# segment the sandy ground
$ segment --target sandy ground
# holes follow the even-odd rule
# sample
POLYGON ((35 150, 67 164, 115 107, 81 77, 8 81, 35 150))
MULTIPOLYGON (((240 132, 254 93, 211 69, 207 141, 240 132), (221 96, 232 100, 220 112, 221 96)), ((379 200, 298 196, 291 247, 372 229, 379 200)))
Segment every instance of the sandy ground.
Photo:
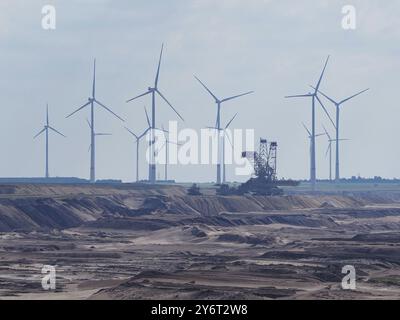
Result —
MULTIPOLYGON (((147 201, 146 192, 137 193, 123 190, 124 196, 112 194, 113 199, 128 208, 116 210, 109 202, 96 202, 96 211, 91 209, 92 202, 86 201, 85 218, 78 226, 59 228, 38 228, 0 232, 0 299, 400 299, 400 207, 397 201, 372 197, 370 202, 363 198, 329 196, 286 199, 292 205, 284 204, 283 199, 245 199, 224 197, 217 199, 186 199, 182 190, 158 193, 151 191, 150 195, 161 201, 147 201), (44 291, 41 285, 41 269, 43 265, 55 265, 57 274, 56 291, 44 291), (346 265, 353 265, 356 269, 357 289, 349 291, 341 289, 342 269, 346 265), (254 205, 247 212, 242 204, 250 200, 265 209, 261 211, 254 205)), ((58 198, 58 206, 78 197, 72 188, 49 196, 35 190, 29 197, 35 197, 35 191, 42 198, 58 198)), ((80 197, 111 197, 108 192, 79 190, 80 197)), ((41 213, 51 215, 52 211, 46 206, 41 213)), ((6 212, 0 213, 4 226, 6 212)), ((26 199, 24 195, 13 195, 18 198, 26 199)), ((20 217, 16 212, 14 219, 20 217)))

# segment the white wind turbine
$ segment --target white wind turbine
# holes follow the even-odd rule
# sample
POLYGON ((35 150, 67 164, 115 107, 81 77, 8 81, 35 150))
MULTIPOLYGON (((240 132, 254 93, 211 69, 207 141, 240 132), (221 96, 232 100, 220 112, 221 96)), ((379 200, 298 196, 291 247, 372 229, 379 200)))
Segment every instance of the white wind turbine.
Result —
POLYGON ((154 130, 156 130, 156 94, 164 100, 168 105, 178 116, 183 122, 184 120, 182 117, 172 105, 165 97, 160 91, 158 87, 158 83, 162 58, 163 50, 163 44, 162 46, 159 59, 158 66, 154 83, 154 87, 148 87, 148 90, 146 92, 126 101, 127 103, 146 95, 151 94, 152 98, 151 127, 150 151, 149 174, 149 183, 155 183, 157 175, 156 172, 155 156, 155 152, 154 148, 155 142, 154 130))
POLYGON ((222 174, 222 183, 225 184, 226 182, 226 161, 225 157, 226 149, 226 142, 225 144, 226 138, 227 138, 233 150, 233 145, 231 140, 230 139, 228 134, 226 134, 226 131, 237 116, 237 112, 232 118, 226 125, 224 128, 212 127, 207 127, 208 129, 212 129, 217 130, 218 133, 222 132, 223 136, 222 143, 223 141, 222 150, 223 148, 222 161, 222 167, 223 165, 222 174))
MULTIPOLYGON (((222 99, 217 98, 217 97, 200 79, 195 76, 194 76, 196 79, 204 88, 214 99, 217 106, 217 116, 215 128, 220 132, 221 128, 221 107, 222 103, 244 96, 254 93, 254 91, 251 91, 237 95, 222 99)), ((216 182, 218 185, 221 184, 221 170, 220 149, 220 135, 218 135, 217 144, 217 171, 216 182)))
POLYGON ((64 137, 67 137, 52 127, 50 126, 49 121, 48 104, 47 103, 46 112, 46 122, 43 129, 36 135, 34 136, 34 140, 35 139, 43 133, 47 134, 46 135, 45 150, 45 178, 49 178, 49 130, 50 130, 64 137))
POLYGON ((311 137, 311 146, 310 169, 310 180, 312 187, 313 192, 316 186, 316 181, 317 177, 316 172, 316 146, 315 142, 316 134, 315 135, 316 127, 316 119, 315 100, 317 100, 333 124, 334 126, 334 123, 330 116, 325 107, 319 98, 317 94, 318 90, 320 86, 330 57, 328 56, 325 63, 324 67, 317 83, 316 87, 312 93, 305 94, 301 95, 286 96, 285 98, 300 98, 307 97, 305 98, 311 97, 312 103, 312 119, 311 124, 312 122, 311 137))
POLYGON ((370 89, 366 89, 343 100, 338 102, 322 92, 317 87, 317 91, 334 104, 336 108, 336 124, 334 124, 334 126, 336 130, 336 153, 335 174, 335 181, 338 182, 340 181, 340 164, 339 159, 340 161, 339 152, 340 150, 339 143, 341 140, 339 136, 340 120, 340 108, 343 104, 369 90, 370 89))
POLYGON ((96 91, 96 58, 94 62, 93 80, 92 89, 92 96, 88 98, 88 102, 67 116, 66 119, 90 105, 91 116, 89 125, 91 130, 91 140, 90 149, 91 153, 90 168, 90 182, 94 184, 96 180, 95 175, 95 136, 96 138, 95 129, 95 117, 94 119, 95 112, 94 108, 96 104, 104 109, 113 115, 120 120, 125 121, 102 103, 95 97, 96 91))

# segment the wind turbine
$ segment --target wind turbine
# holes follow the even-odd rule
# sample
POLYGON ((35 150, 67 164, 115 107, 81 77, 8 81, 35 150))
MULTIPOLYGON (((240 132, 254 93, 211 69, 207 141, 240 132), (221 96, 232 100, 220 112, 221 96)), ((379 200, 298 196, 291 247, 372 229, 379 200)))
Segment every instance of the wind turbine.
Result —
POLYGON ((94 184, 96 180, 95 177, 95 136, 96 138, 95 129, 94 114, 95 108, 94 110, 95 103, 106 110, 120 120, 124 122, 124 120, 112 111, 102 103, 95 97, 96 91, 96 58, 94 61, 93 81, 92 92, 92 96, 88 98, 88 102, 67 116, 66 119, 90 105, 91 109, 91 116, 89 125, 91 130, 91 140, 90 149, 91 153, 90 170, 90 182, 94 184))
POLYGON ((316 136, 315 132, 316 128, 315 103, 315 100, 317 100, 327 115, 334 126, 335 125, 332 119, 324 106, 318 96, 317 93, 324 75, 330 56, 328 56, 325 63, 324 67, 317 83, 316 87, 312 93, 301 95, 286 96, 285 98, 297 98, 312 97, 312 123, 311 140, 311 144, 310 175, 310 181, 312 186, 312 190, 315 191, 316 181, 316 149, 315 140, 316 136))
POLYGON ((147 123, 148 125, 147 129, 140 135, 139 136, 137 135, 131 130, 127 127, 124 128, 135 138, 136 142, 136 182, 139 182, 139 148, 140 140, 144 137, 145 137, 147 133, 151 130, 151 126, 150 122, 146 109, 145 110, 147 123))
POLYGON ((338 182, 340 181, 340 167, 339 158, 340 160, 339 153, 340 149, 339 146, 339 142, 342 140, 339 138, 340 116, 340 109, 341 105, 350 100, 356 97, 369 90, 369 88, 368 88, 339 102, 336 101, 331 98, 322 92, 318 89, 316 90, 320 93, 327 99, 333 103, 336 107, 336 124, 334 124, 334 126, 336 130, 336 153, 335 174, 335 181, 338 182))
MULTIPOLYGON (((217 116, 215 128, 220 132, 221 128, 221 114, 220 116, 222 102, 223 103, 240 97, 254 93, 254 91, 251 91, 237 95, 222 99, 219 99, 198 77, 194 76, 196 79, 204 88, 215 100, 215 102, 217 105, 217 116)), ((221 184, 221 174, 220 153, 220 135, 218 135, 217 144, 217 157, 218 155, 217 162, 217 184, 221 184)))
POLYGON ((154 147, 155 141, 154 132, 152 131, 156 129, 156 94, 158 94, 169 106, 178 116, 183 122, 184 120, 182 117, 172 105, 165 97, 160 91, 158 87, 158 83, 162 58, 163 50, 163 46, 162 44, 156 75, 154 85, 154 87, 148 87, 148 90, 146 92, 126 101, 127 103, 146 95, 151 94, 152 98, 152 107, 151 132, 150 152, 149 175, 149 179, 150 183, 156 183, 156 177, 155 152, 154 147))
POLYGON ((233 122, 237 115, 237 112, 232 118, 226 125, 223 129, 219 129, 216 127, 208 127, 208 129, 214 129, 218 131, 219 132, 223 132, 224 137, 223 140, 223 155, 222 153, 223 158, 222 163, 223 161, 222 177, 222 181, 224 185, 226 182, 226 170, 225 151, 225 138, 228 138, 229 143, 231 144, 233 150, 233 145, 229 137, 226 133, 226 131, 229 127, 232 122, 233 122))
POLYGON ((46 122, 43 129, 35 136, 34 135, 34 139, 35 139, 43 133, 45 132, 46 136, 46 140, 45 157, 46 161, 45 168, 45 177, 48 178, 49 178, 49 129, 54 132, 61 136, 66 137, 66 136, 61 133, 52 127, 51 127, 49 123, 48 105, 47 103, 46 112, 46 122))
MULTIPOLYGON (((310 157, 312 157, 312 146, 313 136, 309 129, 307 127, 303 122, 302 124, 308 135, 308 137, 310 140, 310 157)), ((324 133, 322 134, 317 134, 316 133, 315 138, 326 135, 324 133)))

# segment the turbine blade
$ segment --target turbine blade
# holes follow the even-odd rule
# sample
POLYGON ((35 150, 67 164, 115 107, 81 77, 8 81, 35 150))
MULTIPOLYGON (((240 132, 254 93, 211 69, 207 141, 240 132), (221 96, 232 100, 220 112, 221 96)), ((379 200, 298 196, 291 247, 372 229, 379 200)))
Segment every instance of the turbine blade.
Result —
POLYGON ((311 97, 314 95, 310 94, 305 94, 303 95, 297 95, 285 96, 285 98, 300 98, 307 97, 311 97))
POLYGON ((184 145, 181 143, 174 142, 172 141, 166 140, 166 143, 171 144, 173 144, 179 146, 184 145))
POLYGON ((145 114, 146 116, 146 120, 149 128, 151 128, 151 125, 149 117, 147 111, 146 107, 144 107, 145 114))
POLYGON ((66 138, 66 136, 52 127, 51 126, 47 127, 52 130, 54 132, 66 138))
POLYGON ((112 114, 116 117, 123 122, 125 122, 125 120, 123 119, 115 113, 110 109, 103 104, 97 100, 94 100, 94 101, 106 110, 112 114))
POLYGON ((94 59, 93 80, 92 96, 94 99, 95 95, 95 91, 96 79, 96 59, 94 59))
POLYGON ((151 129, 150 126, 149 128, 145 130, 143 134, 138 137, 138 141, 139 140, 145 136, 151 129))
POLYGON ((324 125, 323 128, 325 132, 325 133, 329 140, 332 140, 330 135, 329 134, 326 128, 325 127, 324 125))
POLYGON ((219 129, 216 127, 212 127, 208 126, 206 128, 211 130, 215 130, 220 131, 223 129, 219 129))
POLYGON ((307 127, 303 122, 302 124, 303 126, 305 130, 306 130, 310 137, 313 135, 311 133, 307 127))
POLYGON ((46 110, 46 124, 49 125, 49 116, 48 109, 48 105, 47 103, 46 110))
POLYGON ((330 58, 330 56, 327 57, 327 58, 322 72, 317 85, 316 88, 316 92, 318 91, 322 80, 324 74, 328 63, 330 58))
POLYGON ((336 126, 333 120, 325 107, 317 95, 315 95, 316 98, 320 104, 326 114, 331 122, 334 128, 336 128, 336 126))
POLYGON ((339 104, 342 104, 356 97, 369 90, 369 89, 370 88, 366 89, 346 99, 342 100, 339 104))
POLYGON ((254 91, 250 91, 242 94, 237 95, 221 100, 221 102, 224 102, 232 100, 240 97, 254 93, 254 91))
POLYGON ((138 136, 134 133, 127 127, 124 127, 125 129, 137 139, 138 139, 138 136))
POLYGON ((166 134, 167 133, 168 133, 165 129, 163 125, 161 127, 162 130, 161 130, 164 134, 164 136, 166 140, 167 142, 168 140, 166 134))
POLYGON ((327 150, 325 154, 325 156, 326 158, 331 148, 331 143, 329 143, 327 150))
POLYGON ((158 84, 160 69, 162 58, 164 44, 162 44, 159 60, 156 76, 155 81, 155 88, 157 88, 158 84))
POLYGON ((169 131, 162 129, 158 128, 154 128, 154 130, 160 131, 164 133, 169 133, 169 131))
POLYGON ((146 92, 137 96, 126 101, 126 103, 128 103, 141 97, 151 93, 151 92, 150 90, 146 92))
POLYGON ((336 105, 339 104, 327 95, 322 92, 323 91, 317 90, 316 89, 316 88, 312 86, 309 87, 311 87, 319 93, 323 95, 323 96, 334 104, 336 105))
POLYGON ((110 136, 113 134, 109 133, 96 133, 96 136, 110 136))
POLYGON ((226 130, 234 120, 236 117, 238 113, 236 113, 233 117, 228 123, 225 127, 226 130))
POLYGON ((46 128, 42 129, 37 135, 35 135, 33 139, 37 138, 39 136, 44 132, 45 132, 46 128))
POLYGON ((90 123, 88 119, 86 117, 86 121, 90 129, 92 128, 90 123))
POLYGON ((67 118, 71 117, 73 115, 86 107, 91 104, 91 101, 88 102, 73 112, 66 117, 67 118))
POLYGON ((157 88, 156 91, 161 97, 171 108, 178 116, 183 122, 184 120, 183 118, 172 105, 163 95, 157 88))
POLYGON ((227 139, 228 137, 228 140, 232 148, 232 151, 234 149, 233 144, 228 134, 227 135, 224 129, 224 135, 227 139))
POLYGON ((194 76, 197 80, 206 90, 216 101, 220 101, 219 100, 211 91, 201 80, 194 75, 194 76))

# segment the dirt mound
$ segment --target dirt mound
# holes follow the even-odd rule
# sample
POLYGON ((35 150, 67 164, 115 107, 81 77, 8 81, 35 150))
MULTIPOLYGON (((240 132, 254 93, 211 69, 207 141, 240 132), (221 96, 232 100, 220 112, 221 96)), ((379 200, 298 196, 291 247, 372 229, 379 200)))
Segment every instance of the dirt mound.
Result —
POLYGON ((47 196, 51 197, 58 196, 98 195, 96 196, 104 195, 109 196, 113 195, 140 196, 143 198, 146 196, 160 195, 169 196, 173 195, 180 196, 186 195, 186 189, 180 186, 166 185, 159 185, 155 186, 146 184, 113 184, 111 185, 105 184, 28 184, 18 184, 14 185, 0 185, 0 195, 6 195, 14 197, 39 196, 47 196))
POLYGON ((273 237, 264 236, 248 235, 242 235, 238 233, 227 233, 220 235, 217 237, 217 241, 226 242, 231 242, 236 243, 243 244, 260 245, 258 244, 266 245, 274 243, 277 240, 273 237))
POLYGON ((207 237, 207 234, 202 230, 197 227, 193 226, 195 227, 191 227, 190 230, 191 235, 192 235, 198 238, 203 238, 207 237))
POLYGON ((335 207, 332 203, 328 202, 324 202, 320 207, 321 208, 335 208, 335 207))
MULTIPOLYGON (((352 196, 330 195, 309 196, 305 195, 294 195, 278 197, 248 196, 187 196, 185 187, 177 186, 122 185, 28 185, 0 186, 0 231, 51 229, 66 229, 80 226, 140 230, 156 230, 168 227, 199 224, 215 226, 232 226, 250 224, 284 224, 307 227, 335 226, 335 222, 328 217, 315 219, 302 214, 274 215, 272 212, 310 209, 351 211, 349 209, 360 208, 365 204, 364 200, 352 196), (259 215, 256 213, 272 213, 259 215), (246 212, 247 216, 241 214, 246 212)), ((366 215, 372 214, 359 210, 366 215)))
POLYGON ((144 272, 114 287, 103 289, 91 296, 91 299, 111 299, 138 300, 142 299, 179 300, 198 300, 205 299, 226 300, 249 299, 272 299, 289 297, 295 294, 297 290, 289 289, 282 289, 267 285, 269 281, 265 281, 265 276, 261 274, 250 277, 242 273, 230 274, 223 270, 214 269, 209 271, 198 270, 194 271, 170 272, 162 272, 156 271, 144 272))
POLYGON ((11 231, 21 230, 52 229, 59 229, 76 227, 81 225, 86 221, 96 219, 96 214, 100 208, 93 203, 89 204, 87 203, 78 205, 78 204, 73 205, 70 203, 48 198, 40 199, 15 199, 11 200, 0 199, 0 231, 4 232, 11 231))

